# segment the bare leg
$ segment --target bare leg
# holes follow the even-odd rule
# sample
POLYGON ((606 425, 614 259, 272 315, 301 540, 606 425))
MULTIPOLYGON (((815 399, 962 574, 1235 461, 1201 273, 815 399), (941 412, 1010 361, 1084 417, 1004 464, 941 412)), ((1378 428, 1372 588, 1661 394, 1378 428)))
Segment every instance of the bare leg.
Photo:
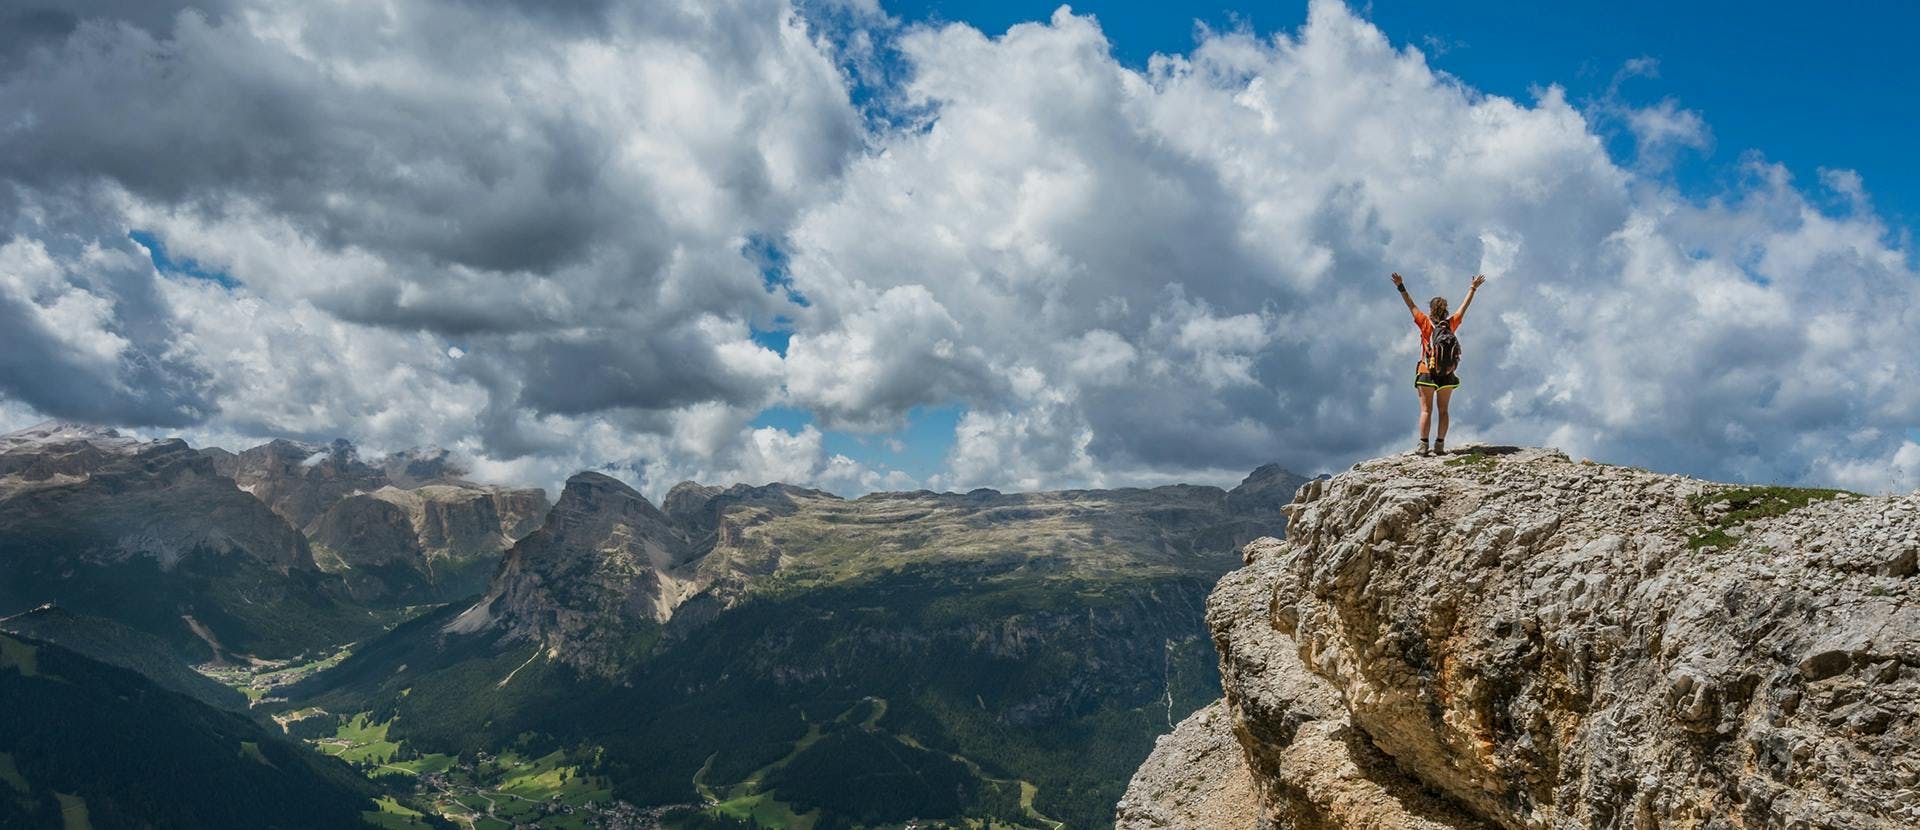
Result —
MULTIPOLYGON (((1419 429, 1419 439, 1423 442, 1428 440, 1429 431, 1434 395, 1435 390, 1430 387, 1421 386, 1416 388, 1418 393, 1420 406, 1419 429)), ((1441 433, 1444 435, 1444 419, 1441 433)))
MULTIPOLYGON (((1447 435, 1449 426, 1449 401, 1454 388, 1437 389, 1438 425, 1436 439, 1444 442, 1447 435)), ((1423 418, 1422 434, 1425 435, 1425 419, 1423 418)))

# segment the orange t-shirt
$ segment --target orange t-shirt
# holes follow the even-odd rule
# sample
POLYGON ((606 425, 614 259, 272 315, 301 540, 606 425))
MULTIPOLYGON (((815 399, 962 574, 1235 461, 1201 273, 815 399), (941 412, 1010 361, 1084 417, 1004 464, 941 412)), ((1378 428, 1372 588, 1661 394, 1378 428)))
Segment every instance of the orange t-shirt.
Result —
MULTIPOLYGON (((1431 343, 1433 326, 1428 314, 1415 308, 1412 313, 1418 332, 1421 352, 1422 356, 1416 368, 1416 373, 1423 373, 1428 371, 1427 361, 1429 348, 1431 343)), ((1449 319, 1450 329, 1457 335, 1461 329, 1463 313, 1457 312, 1449 319)))

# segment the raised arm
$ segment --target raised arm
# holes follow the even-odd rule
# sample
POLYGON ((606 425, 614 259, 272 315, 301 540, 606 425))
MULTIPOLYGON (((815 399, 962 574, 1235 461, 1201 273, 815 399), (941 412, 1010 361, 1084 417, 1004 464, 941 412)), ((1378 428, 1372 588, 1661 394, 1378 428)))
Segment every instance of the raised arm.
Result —
POLYGON ((1456 316, 1463 319, 1466 312, 1470 306, 1476 293, 1478 288, 1487 280, 1483 275, 1477 275, 1471 281, 1470 288, 1461 304, 1456 316))
POLYGON ((1419 313, 1418 308, 1406 290, 1404 286, 1403 278, 1396 272, 1390 276, 1397 289, 1399 294, 1410 311, 1416 315, 1419 313))

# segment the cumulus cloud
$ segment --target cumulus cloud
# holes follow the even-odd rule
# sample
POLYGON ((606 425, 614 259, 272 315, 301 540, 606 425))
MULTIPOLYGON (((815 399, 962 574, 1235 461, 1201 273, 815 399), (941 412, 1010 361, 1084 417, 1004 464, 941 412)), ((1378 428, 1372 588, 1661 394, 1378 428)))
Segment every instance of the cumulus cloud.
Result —
MULTIPOLYGON (((1577 453, 1707 475, 1791 481, 1830 475, 1829 452, 1887 471, 1874 486, 1912 484, 1894 459, 1920 402, 1897 370, 1900 332, 1914 325, 1916 282, 1906 254, 1871 212, 1838 219, 1816 210, 1779 167, 1750 156, 1737 189, 1692 201, 1655 178, 1663 164, 1622 165, 1609 157, 1598 126, 1552 87, 1528 103, 1483 94, 1442 75, 1337 2, 1315 2, 1303 30, 1270 38, 1209 33, 1191 55, 1157 57, 1144 72, 1118 65, 1096 20, 1064 11, 993 38, 964 25, 911 29, 898 43, 913 71, 901 96, 928 115, 889 133, 848 171, 841 193, 807 213, 794 233, 793 284, 827 309, 862 306, 905 285, 924 286, 953 322, 927 337, 976 345, 1000 382, 977 385, 950 461, 953 485, 1109 482, 1148 471, 1221 480, 1266 458, 1311 471, 1411 444, 1413 338, 1385 274, 1408 273, 1420 295, 1459 296, 1473 272, 1493 277, 1466 324, 1467 387, 1455 401, 1455 438, 1558 443, 1577 453)), ((1646 161, 1679 147, 1706 148, 1711 137, 1701 118, 1670 100, 1628 112, 1646 161)), ((861 378, 909 375, 922 340, 894 344, 901 367, 864 367, 839 394, 857 400, 861 378)), ((848 326, 823 309, 806 321, 835 330, 848 326)), ((1851 180, 1829 174, 1826 186, 1846 194, 1851 180)))
POLYGON ((1470 312, 1453 438, 1558 444, 1577 454, 1720 477, 1912 488, 1920 393, 1900 359, 1920 314, 1920 286, 1902 233, 1885 226, 1857 172, 1825 169, 1813 194, 1757 152, 1739 158, 1737 183, 1720 193, 1685 193, 1663 177, 1676 152, 1711 149, 1710 125, 1674 98, 1634 107, 1617 90, 1583 111, 1550 86, 1526 102, 1478 93, 1334 0, 1316 0, 1302 29, 1269 37, 1204 31, 1193 52, 1122 67, 1096 19, 1062 11, 1003 33, 899 23, 869 0, 708 2, 130 3, 68 1, 0 16, 0 353, 0 422, 47 415, 181 432, 229 444, 272 435, 355 438, 374 452, 432 443, 457 451, 486 477, 551 484, 578 468, 608 469, 657 494, 679 479, 806 482, 847 492, 913 486, 1014 488, 1231 480, 1270 460, 1310 473, 1411 444, 1415 342, 1387 273, 1456 302, 1473 272, 1492 277, 1470 312), (919 407, 963 407, 945 469, 926 481, 827 451, 827 430, 892 433, 919 407), (129 232, 146 232, 199 273, 159 273, 129 232), (769 405, 812 412, 818 425, 756 425, 769 405), (1624 128, 1636 138, 1635 159, 1610 158, 1605 133, 1624 128), (766 329, 790 329, 783 353, 763 344, 766 329))
POLYGON ((652 436, 670 453, 682 411, 721 405, 742 420, 780 394, 781 357, 750 339, 791 305, 741 252, 756 239, 780 236, 800 207, 818 198, 861 145, 861 121, 831 50, 785 0, 630 4, 470 2, 316 4, 258 0, 229 4, 65 2, 11 12, 0 85, 7 153, 0 157, 0 229, 10 228, 5 298, 10 360, 0 365, 0 390, 49 415, 242 435, 349 436, 373 444, 459 444, 510 469, 576 462, 581 430, 604 428, 633 439, 605 460, 633 460, 652 436), (136 229, 163 241, 170 256, 223 276, 227 288, 155 272, 126 235, 136 229))
POLYGON ((169 353, 167 340, 177 319, 149 278, 151 268, 140 249, 125 239, 100 240, 49 233, 60 223, 36 217, 15 224, 19 229, 0 245, 0 396, 9 397, 56 417, 90 421, 129 421, 169 426, 194 424, 212 411, 203 393, 204 370, 169 353))

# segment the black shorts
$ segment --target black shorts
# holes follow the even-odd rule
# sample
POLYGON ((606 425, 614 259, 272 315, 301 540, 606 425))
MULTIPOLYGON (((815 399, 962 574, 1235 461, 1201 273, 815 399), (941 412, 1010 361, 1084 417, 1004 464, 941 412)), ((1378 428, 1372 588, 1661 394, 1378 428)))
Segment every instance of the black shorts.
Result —
POLYGON ((1446 373, 1438 374, 1430 372, 1421 372, 1416 375, 1415 388, 1455 389, 1461 384, 1456 373, 1446 373))

